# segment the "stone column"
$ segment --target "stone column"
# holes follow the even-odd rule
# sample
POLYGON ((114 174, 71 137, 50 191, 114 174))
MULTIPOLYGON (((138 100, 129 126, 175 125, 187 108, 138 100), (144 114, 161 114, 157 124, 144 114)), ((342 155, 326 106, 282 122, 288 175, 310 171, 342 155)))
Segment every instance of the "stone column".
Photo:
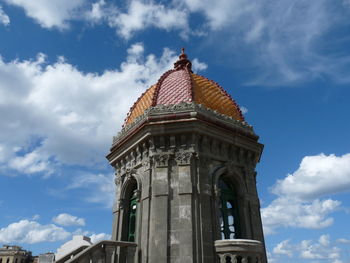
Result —
POLYGON ((169 154, 156 154, 153 156, 155 164, 153 176, 152 181, 152 191, 151 214, 150 220, 149 255, 149 262, 167 262, 168 252, 168 208, 169 186, 168 164, 169 158, 169 154))
POLYGON ((148 243, 150 235, 149 231, 150 225, 150 211, 151 189, 152 172, 151 165, 151 159, 147 157, 142 163, 143 170, 142 183, 142 187, 141 198, 140 202, 142 203, 142 211, 139 212, 142 213, 141 226, 141 231, 139 239, 139 244, 141 251, 141 263, 148 263, 149 249, 149 243, 148 243))
POLYGON ((177 229, 179 234, 179 258, 177 262, 197 262, 194 251, 193 247, 194 243, 193 240, 195 236, 193 232, 194 229, 193 224, 193 215, 192 192, 193 185, 192 181, 191 164, 192 152, 186 152, 181 150, 177 152, 175 157, 178 167, 178 181, 179 217, 177 229))
POLYGON ((199 159, 197 159, 197 191, 198 189, 197 198, 197 208, 198 226, 199 232, 196 239, 200 240, 198 251, 198 262, 215 262, 214 233, 216 227, 215 222, 216 212, 213 206, 214 204, 212 198, 212 185, 210 171, 210 165, 211 159, 204 156, 199 156, 199 159))

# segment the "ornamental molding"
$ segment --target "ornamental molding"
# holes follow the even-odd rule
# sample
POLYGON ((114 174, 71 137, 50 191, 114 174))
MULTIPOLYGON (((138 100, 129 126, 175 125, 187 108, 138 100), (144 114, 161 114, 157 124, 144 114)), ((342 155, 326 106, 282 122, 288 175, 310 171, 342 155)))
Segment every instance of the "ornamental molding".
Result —
POLYGON ((146 159, 145 157, 142 161, 142 166, 144 169, 145 170, 149 169, 151 168, 152 158, 148 157, 146 159))
POLYGON ((214 110, 207 108, 200 104, 196 104, 195 102, 182 102, 182 103, 170 105, 158 105, 149 108, 145 110, 143 114, 139 116, 131 123, 126 125, 122 129, 117 135, 113 137, 113 146, 119 142, 127 136, 129 132, 148 120, 149 117, 169 114, 189 112, 194 117, 199 113, 208 117, 216 121, 220 121, 229 126, 233 128, 239 129, 250 134, 255 136, 252 126, 244 121, 242 122, 224 114, 222 114, 214 110))
POLYGON ((153 159, 155 163, 156 167, 168 167, 168 165, 171 155, 167 153, 162 153, 164 154, 155 154, 153 155, 153 159))
POLYGON ((189 165, 191 161, 192 155, 193 157, 193 152, 183 151, 179 151, 181 152, 176 152, 175 155, 175 160, 178 165, 189 165))
POLYGON ((126 168, 124 176, 128 179, 130 179, 134 174, 135 176, 136 171, 134 170, 136 169, 126 168))

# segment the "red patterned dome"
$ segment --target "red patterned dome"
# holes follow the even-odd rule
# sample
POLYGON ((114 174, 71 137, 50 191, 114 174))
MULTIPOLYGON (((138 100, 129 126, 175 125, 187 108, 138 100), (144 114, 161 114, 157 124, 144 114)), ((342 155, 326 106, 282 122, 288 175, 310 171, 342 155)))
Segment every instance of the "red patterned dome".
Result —
POLYGON ((191 63, 182 49, 182 53, 179 57, 179 60, 174 65, 174 69, 168 71, 163 74, 156 84, 147 89, 135 103, 131 108, 128 114, 124 124, 125 125, 132 123, 137 117, 143 114, 145 110, 153 106, 160 105, 171 105, 178 104, 182 102, 194 102, 198 104, 202 104, 205 107, 231 117, 240 121, 245 121, 239 107, 227 92, 215 82, 204 77, 193 73, 191 69, 191 63))

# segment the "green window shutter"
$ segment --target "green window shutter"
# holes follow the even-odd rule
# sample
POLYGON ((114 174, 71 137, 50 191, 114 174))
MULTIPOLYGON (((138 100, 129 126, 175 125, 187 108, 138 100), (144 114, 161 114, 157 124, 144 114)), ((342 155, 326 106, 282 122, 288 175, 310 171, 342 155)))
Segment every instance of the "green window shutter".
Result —
POLYGON ((130 199, 129 206, 128 226, 128 241, 133 242, 135 241, 136 220, 137 210, 137 199, 138 198, 134 197, 130 199))

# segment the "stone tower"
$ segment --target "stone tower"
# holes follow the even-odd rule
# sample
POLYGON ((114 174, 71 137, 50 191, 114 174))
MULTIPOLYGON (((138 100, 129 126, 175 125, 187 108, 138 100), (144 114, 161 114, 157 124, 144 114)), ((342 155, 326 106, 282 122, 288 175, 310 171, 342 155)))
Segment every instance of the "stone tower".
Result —
MULTIPOLYGON (((251 126, 246 123, 239 107, 226 91, 215 82, 192 72, 191 64, 183 50, 178 61, 174 63, 174 68, 164 73, 157 83, 145 91, 130 109, 121 132, 113 140, 113 144, 107 158, 116 171, 117 201, 113 210, 114 216, 112 241, 128 241, 137 243, 135 262, 163 263, 168 262, 195 263, 229 262, 248 263, 267 262, 266 257, 259 201, 257 193, 255 167, 260 158, 263 148, 251 126)), ((125 256, 122 248, 119 252, 121 261, 125 256)))

